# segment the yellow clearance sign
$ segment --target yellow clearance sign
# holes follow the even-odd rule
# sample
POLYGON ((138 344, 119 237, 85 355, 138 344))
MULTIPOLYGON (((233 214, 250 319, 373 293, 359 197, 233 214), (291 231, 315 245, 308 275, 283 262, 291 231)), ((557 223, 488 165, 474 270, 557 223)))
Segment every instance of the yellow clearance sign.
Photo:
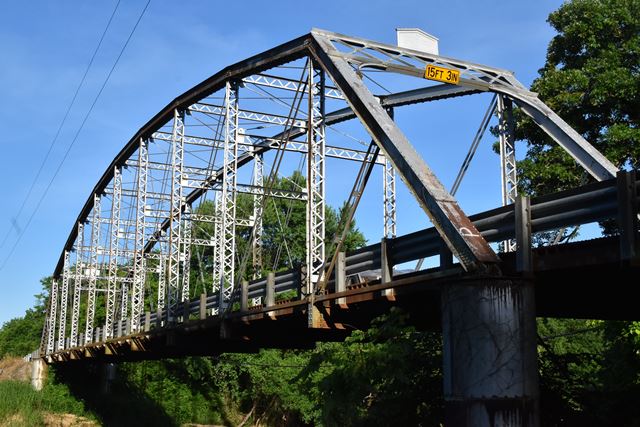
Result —
POLYGON ((439 81, 446 83, 453 84, 459 84, 459 80, 460 72, 457 70, 449 69, 432 65, 427 65, 424 76, 427 79, 439 81))

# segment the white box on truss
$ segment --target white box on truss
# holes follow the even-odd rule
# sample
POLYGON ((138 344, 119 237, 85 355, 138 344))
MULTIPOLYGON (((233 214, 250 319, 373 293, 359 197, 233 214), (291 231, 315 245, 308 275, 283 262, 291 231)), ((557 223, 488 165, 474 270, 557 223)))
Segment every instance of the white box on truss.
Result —
POLYGON ((419 51, 431 54, 439 55, 438 38, 418 28, 396 28, 397 44, 400 47, 419 51))

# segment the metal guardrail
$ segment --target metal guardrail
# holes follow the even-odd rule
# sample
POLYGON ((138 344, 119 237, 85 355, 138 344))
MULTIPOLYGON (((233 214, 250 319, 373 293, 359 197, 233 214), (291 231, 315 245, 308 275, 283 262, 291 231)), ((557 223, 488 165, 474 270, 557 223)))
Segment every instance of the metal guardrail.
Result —
MULTIPOLYGON (((576 189, 531 199, 531 232, 541 232, 616 218, 619 210, 617 181, 613 179, 592 184, 576 189)), ((388 261, 391 266, 439 255, 444 244, 434 227, 386 240, 388 261)), ((515 232, 515 209, 513 204, 473 215, 469 217, 485 239, 489 242, 498 242, 514 238, 515 232)), ((381 244, 377 243, 359 249, 346 255, 345 260, 345 273, 349 276, 381 268, 382 263, 381 244)), ((176 310, 181 318, 196 316, 211 316, 218 312, 220 296, 215 294, 204 296, 188 301, 183 309, 176 310)), ((299 269, 275 273, 274 288, 274 295, 295 290, 301 295, 301 275, 299 269)), ((261 298, 264 302, 267 295, 267 277, 248 282, 246 299, 261 298)), ((145 331, 165 325, 167 310, 161 312, 147 313, 139 319, 145 331)), ((116 324, 115 338, 131 334, 129 319, 116 324)), ((103 330, 96 328, 92 342, 97 342, 105 339, 103 330)), ((239 304, 239 292, 234 292, 231 300, 227 305, 239 304)), ((635 185, 635 198, 640 205, 640 180, 635 185)), ((79 347, 90 342, 81 337, 79 347)), ((329 280, 329 289, 333 284, 333 280, 329 280)))

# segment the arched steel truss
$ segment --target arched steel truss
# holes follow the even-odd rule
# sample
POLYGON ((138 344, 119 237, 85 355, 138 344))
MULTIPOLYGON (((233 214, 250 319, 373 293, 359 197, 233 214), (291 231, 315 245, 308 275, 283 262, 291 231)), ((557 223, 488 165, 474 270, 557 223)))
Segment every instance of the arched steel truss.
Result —
POLYGON ((508 71, 315 29, 308 34, 226 68, 173 100, 132 137, 100 178, 76 220, 54 272, 47 319, 43 334, 42 349, 46 354, 139 331, 150 311, 157 313, 157 324, 180 322, 190 293, 189 270, 192 248, 211 245, 215 256, 211 267, 213 291, 220 294, 219 315, 225 307, 240 276, 235 240, 237 226, 252 228, 251 262, 257 275, 262 266, 262 213, 265 198, 278 197, 305 201, 307 208, 307 256, 301 296, 312 300, 326 267, 324 237, 325 159, 331 157, 359 162, 374 161, 384 168, 384 238, 395 238, 395 173, 399 174, 465 270, 478 272, 499 259, 394 122, 388 110, 405 105, 485 92, 497 94, 503 183, 503 203, 513 203, 516 189, 515 160, 510 107, 514 102, 598 181, 615 176, 617 169, 522 84, 508 71), (301 153, 306 163, 307 186, 299 192, 269 188, 264 156, 271 152, 301 153), (329 145, 326 136, 326 127, 358 117, 382 153, 374 159, 364 150, 329 145), (373 95, 362 76, 371 70, 407 75, 417 88, 386 95, 373 95), (435 65, 460 72, 459 85, 440 83, 423 87, 426 66, 435 65), (260 92, 271 108, 279 100, 265 95, 273 91, 290 94, 291 100, 274 113, 274 108, 254 109, 247 91, 260 92), (236 214, 236 194, 253 194, 253 214, 245 219, 236 214), (155 273, 158 289, 154 307, 145 306, 145 280, 155 273), (201 214, 194 208, 198 202, 215 192, 213 214, 201 214), (105 322, 97 327, 94 323, 97 295, 104 295, 105 322), (201 223, 214 224, 215 234, 204 239, 194 235, 193 230, 201 223), (240 170, 245 165, 252 165, 249 184, 240 170), (245 124, 258 124, 258 131, 250 133, 245 124), (266 133, 270 126, 281 128, 279 133, 266 133))

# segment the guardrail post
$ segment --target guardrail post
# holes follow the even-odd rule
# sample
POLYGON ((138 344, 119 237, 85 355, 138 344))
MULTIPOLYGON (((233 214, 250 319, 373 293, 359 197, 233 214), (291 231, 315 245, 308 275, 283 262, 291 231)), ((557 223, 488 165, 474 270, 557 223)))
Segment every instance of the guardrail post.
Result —
POLYGON ((453 266, 453 254, 442 239, 440 242, 439 261, 440 259, 440 270, 447 270, 453 266))
POLYGON ((131 333, 131 320, 132 319, 128 318, 125 321, 125 333, 126 335, 130 335, 131 333))
POLYGON ((151 326, 151 315, 150 311, 145 311, 144 326, 144 331, 147 332, 150 330, 151 326))
POLYGON ((94 337, 93 342, 98 342, 100 341, 102 336, 101 333, 101 329, 100 327, 96 327, 94 333, 94 337))
POLYGON ((638 206, 636 194, 636 171, 618 171, 617 176, 618 222, 620 237, 620 256, 622 261, 628 261, 638 257, 640 251, 638 247, 638 206))
POLYGON ((393 272, 392 267, 390 261, 389 246, 388 239, 384 238, 381 241, 381 276, 381 283, 386 283, 392 281, 393 277, 393 272))
POLYGON ((84 346, 85 343, 84 338, 84 333, 80 333, 79 336, 79 346, 84 346))
POLYGON ((515 201, 515 224, 516 246, 516 271, 521 272, 531 272, 533 267, 531 243, 531 217, 530 198, 526 196, 518 195, 515 201))
MULTIPOLYGON (((380 249, 381 263, 380 267, 381 271, 380 275, 381 277, 381 283, 387 283, 393 281, 393 266, 391 260, 390 247, 389 241, 386 237, 381 240, 380 249)), ((393 289, 386 289, 382 291, 382 295, 388 297, 388 298, 393 297, 394 293, 393 289)))
MULTIPOLYGON (((336 265, 335 270, 335 292, 342 292, 346 291, 346 257, 345 252, 340 252, 338 253, 336 265)), ((346 308, 346 297, 341 297, 336 300, 336 304, 342 308, 346 308)))
POLYGON ((226 307, 225 305, 224 294, 224 283, 221 279, 220 285, 218 291, 218 315, 221 316, 224 311, 226 307))
POLYGON ((305 286, 306 282, 306 266, 302 265, 298 267, 298 285, 297 289, 298 295, 298 299, 304 299, 305 297, 305 292, 303 292, 303 287, 305 286))
POLYGON ((162 324, 162 310, 161 308, 157 308, 156 313, 156 328, 161 328, 162 324))
POLYGON ((249 284, 247 280, 242 280, 241 285, 241 311, 244 312, 248 311, 248 286, 249 284))
POLYGON ((264 307, 270 307, 275 305, 275 272, 269 272, 267 276, 266 289, 265 300, 264 307))
POLYGON ((206 319, 207 315, 206 305, 207 299, 207 295, 206 293, 202 293, 200 294, 199 307, 199 319, 202 320, 206 319))
POLYGON ((182 318, 183 323, 187 322, 189 321, 190 313, 190 302, 187 298, 187 300, 184 300, 182 304, 183 306, 183 320, 182 318))

